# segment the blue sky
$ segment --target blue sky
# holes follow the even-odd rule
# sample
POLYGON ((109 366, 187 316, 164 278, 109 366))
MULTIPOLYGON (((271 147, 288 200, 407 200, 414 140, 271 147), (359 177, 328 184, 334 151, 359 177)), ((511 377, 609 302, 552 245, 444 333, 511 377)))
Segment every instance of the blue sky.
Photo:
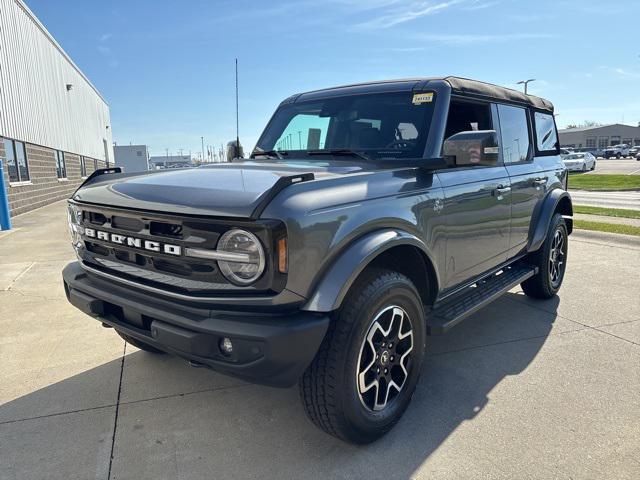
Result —
POLYGON ((235 137, 234 57, 240 61, 240 138, 245 147, 252 148, 268 118, 281 100, 300 91, 374 79, 450 75, 470 77, 516 88, 518 79, 536 78, 529 92, 543 96, 555 103, 559 127, 592 119, 603 123, 622 122, 635 125, 640 121, 640 2, 636 0, 595 1, 591 0, 429 0, 425 1, 379 0, 224 1, 114 0, 108 2, 27 0, 29 6, 109 102, 114 138, 119 144, 146 143, 154 154, 200 151, 200 137, 204 135, 206 144, 218 145, 235 137))

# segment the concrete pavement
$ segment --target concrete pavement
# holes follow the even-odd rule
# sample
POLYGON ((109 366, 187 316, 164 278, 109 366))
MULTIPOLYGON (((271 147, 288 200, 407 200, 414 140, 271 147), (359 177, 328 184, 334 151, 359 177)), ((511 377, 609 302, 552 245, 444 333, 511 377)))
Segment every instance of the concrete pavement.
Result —
POLYGON ((116 334, 66 304, 59 271, 72 258, 63 204, 58 204, 15 218, 16 231, 0 238, 0 479, 69 479, 330 478, 511 479, 515 478, 640 479, 640 368, 640 287, 636 278, 640 269, 640 244, 621 236, 576 233, 571 237, 567 276, 559 297, 544 302, 529 300, 517 289, 464 322, 446 336, 429 338, 429 353, 415 397, 402 421, 388 436, 370 446, 354 448, 315 429, 305 418, 295 388, 283 390, 252 385, 202 369, 193 369, 177 358, 144 353, 122 342, 116 334))

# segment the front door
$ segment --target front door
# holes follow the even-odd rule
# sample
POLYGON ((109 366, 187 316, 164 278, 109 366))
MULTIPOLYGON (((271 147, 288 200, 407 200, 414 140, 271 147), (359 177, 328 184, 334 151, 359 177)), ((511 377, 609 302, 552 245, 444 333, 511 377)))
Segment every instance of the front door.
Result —
POLYGON ((445 288, 454 287, 506 261, 509 242, 511 203, 510 181, 506 168, 502 166, 489 167, 478 166, 465 168, 455 168, 437 173, 444 191, 445 202, 443 212, 446 216, 446 275, 445 288))

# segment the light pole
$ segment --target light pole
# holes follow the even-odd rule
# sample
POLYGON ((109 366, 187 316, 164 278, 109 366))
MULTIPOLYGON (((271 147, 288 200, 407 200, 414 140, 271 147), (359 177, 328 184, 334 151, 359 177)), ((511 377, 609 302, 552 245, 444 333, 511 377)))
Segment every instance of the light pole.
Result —
POLYGON ((524 86, 524 90, 525 96, 527 93, 527 89, 528 83, 535 81, 537 80, 535 79, 527 79, 529 80, 519 81, 518 80, 517 84, 523 84, 524 86))
POLYGON ((203 163, 204 163, 204 138, 205 137, 201 136, 201 142, 202 148, 201 152, 202 156, 201 158, 203 163))

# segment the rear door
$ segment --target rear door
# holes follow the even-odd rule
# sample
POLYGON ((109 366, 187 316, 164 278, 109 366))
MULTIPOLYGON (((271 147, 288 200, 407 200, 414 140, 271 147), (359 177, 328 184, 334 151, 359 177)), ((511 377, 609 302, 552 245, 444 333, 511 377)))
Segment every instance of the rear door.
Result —
POLYGON ((528 109, 517 106, 498 104, 493 108, 494 122, 499 124, 499 134, 502 160, 509 177, 511 189, 511 220, 509 238, 508 258, 514 256, 526 247, 532 215, 537 203, 544 197, 544 189, 547 179, 538 163, 534 161, 534 149, 531 132, 531 123, 528 109))

